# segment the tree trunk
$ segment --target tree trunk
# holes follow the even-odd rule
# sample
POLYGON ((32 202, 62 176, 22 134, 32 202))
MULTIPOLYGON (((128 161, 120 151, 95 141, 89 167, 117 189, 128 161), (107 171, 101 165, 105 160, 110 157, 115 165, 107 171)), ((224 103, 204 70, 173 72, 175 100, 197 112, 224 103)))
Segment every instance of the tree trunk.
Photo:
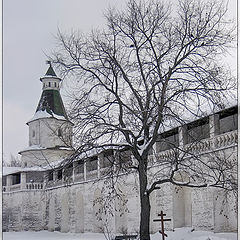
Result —
MULTIPOLYGON (((140 192, 140 202, 141 206, 140 225, 140 240, 150 240, 150 233, 149 229, 150 221, 150 204, 149 193, 148 195, 146 191, 147 189, 147 169, 146 164, 142 163, 140 163, 139 166, 139 172, 140 192)), ((145 163, 147 162, 145 161, 144 161, 145 163)))

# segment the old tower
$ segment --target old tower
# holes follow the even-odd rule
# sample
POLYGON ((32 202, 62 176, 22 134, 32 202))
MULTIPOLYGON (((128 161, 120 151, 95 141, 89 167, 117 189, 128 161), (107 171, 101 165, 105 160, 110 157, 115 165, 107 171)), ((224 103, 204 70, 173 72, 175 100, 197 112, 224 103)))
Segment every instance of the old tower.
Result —
POLYGON ((29 128, 29 146, 18 153, 21 154, 24 167, 39 166, 49 165, 50 163, 62 160, 72 153, 72 128, 73 124, 68 119, 60 93, 60 84, 62 80, 57 76, 50 62, 48 62, 49 67, 45 75, 39 80, 43 83, 42 90, 42 94, 35 113, 33 117, 26 123, 29 128))

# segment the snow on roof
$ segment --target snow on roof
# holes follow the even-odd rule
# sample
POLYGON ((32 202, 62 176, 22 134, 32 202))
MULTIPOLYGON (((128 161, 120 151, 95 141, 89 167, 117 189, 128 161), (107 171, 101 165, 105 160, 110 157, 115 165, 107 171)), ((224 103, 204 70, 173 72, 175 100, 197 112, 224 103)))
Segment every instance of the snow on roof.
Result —
POLYGON ((43 147, 39 146, 41 145, 32 145, 27 147, 21 151, 19 152, 22 152, 30 150, 43 150, 47 148, 43 147))
POLYGON ((67 150, 71 151, 74 150, 74 149, 70 147, 61 146, 57 148, 60 150, 67 150))
POLYGON ((66 120, 64 121, 68 120, 63 116, 58 115, 54 113, 50 114, 46 111, 46 108, 44 111, 40 111, 42 110, 36 112, 34 115, 27 123, 31 122, 35 120, 46 118, 54 118, 60 120, 66 120))
POLYGON ((39 171, 43 171, 47 170, 42 167, 36 166, 32 167, 25 168, 21 167, 3 167, 3 176, 4 176, 16 173, 23 172, 39 171))
POLYGON ((39 145, 33 145, 29 146, 25 148, 18 153, 20 153, 31 150, 53 150, 51 149, 56 150, 56 149, 59 150, 73 151, 74 149, 70 147, 62 146, 58 146, 49 148, 43 147, 39 145))

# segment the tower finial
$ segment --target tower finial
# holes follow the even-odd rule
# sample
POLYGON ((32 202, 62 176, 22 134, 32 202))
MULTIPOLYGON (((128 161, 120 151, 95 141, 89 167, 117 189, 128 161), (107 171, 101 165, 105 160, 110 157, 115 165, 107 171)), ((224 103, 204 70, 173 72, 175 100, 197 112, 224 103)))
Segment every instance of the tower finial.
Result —
POLYGON ((48 60, 47 59, 46 64, 49 64, 51 67, 51 62, 52 61, 48 60))
POLYGON ((49 67, 46 74, 44 75, 49 76, 55 76, 56 77, 57 76, 52 67, 52 65, 51 61, 47 60, 46 63, 47 64, 49 64, 49 67))

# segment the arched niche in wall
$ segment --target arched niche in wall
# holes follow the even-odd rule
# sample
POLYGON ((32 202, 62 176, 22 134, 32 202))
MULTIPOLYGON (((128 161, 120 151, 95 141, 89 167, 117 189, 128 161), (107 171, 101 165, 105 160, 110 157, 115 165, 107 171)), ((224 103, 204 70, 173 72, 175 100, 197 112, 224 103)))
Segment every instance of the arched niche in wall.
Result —
POLYGON ((191 188, 190 188, 175 186, 173 189, 173 227, 176 228, 184 227, 189 226, 189 227, 192 226, 192 209, 191 192, 191 188))
POLYGON ((102 232, 104 227, 104 220, 103 209, 103 205, 102 203, 103 199, 101 195, 101 191, 98 187, 94 192, 93 205, 93 209, 94 221, 94 232, 102 232))
POLYGON ((124 187, 122 186, 120 187, 119 188, 119 196, 115 198, 115 230, 117 233, 124 234, 128 233, 128 226, 127 211, 128 213, 127 204, 126 191, 124 187))
POLYGON ((76 232, 84 232, 84 218, 85 220, 84 211, 84 200, 83 195, 80 190, 76 192, 75 213, 75 218, 76 222, 75 229, 76 232))

